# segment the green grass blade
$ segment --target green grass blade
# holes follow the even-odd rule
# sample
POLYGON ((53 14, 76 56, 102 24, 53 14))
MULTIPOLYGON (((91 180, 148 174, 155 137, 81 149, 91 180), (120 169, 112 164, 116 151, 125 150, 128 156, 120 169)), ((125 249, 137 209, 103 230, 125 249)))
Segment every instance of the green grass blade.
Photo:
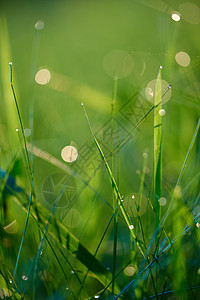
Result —
MULTIPOLYGON (((70 252, 72 256, 73 256, 83 264, 87 268, 88 268, 95 278, 96 277, 104 286, 107 282, 112 280, 112 274, 103 266, 99 260, 94 257, 80 242, 60 221, 56 220, 57 224, 59 228, 61 240, 61 245, 70 252)), ((39 215, 42 226, 44 226, 49 217, 49 213, 47 209, 43 207, 40 203, 33 202, 33 209, 31 213, 30 212, 31 217, 35 220, 38 225, 37 215, 39 215), (37 207, 37 214, 35 211, 37 207)), ((54 225, 55 216, 52 216, 52 221, 48 225, 48 232, 52 239, 56 242, 60 243, 57 236, 57 230, 54 225)), ((15 202, 27 213, 27 209, 22 202, 19 196, 16 194, 14 198, 15 202)), ((120 291, 116 284, 115 288, 115 292, 120 291)))
POLYGON ((179 175, 176 183, 172 197, 169 204, 168 209, 165 215, 162 220, 162 223, 163 225, 169 215, 173 207, 173 200, 175 196, 176 192, 182 177, 186 166, 190 155, 192 150, 197 137, 200 126, 200 119, 199 119, 193 135, 191 142, 189 147, 183 164, 179 175))
POLYGON ((83 102, 82 104, 87 122, 92 135, 98 150, 103 160, 109 176, 113 189, 114 187, 115 195, 116 199, 117 197, 118 204, 121 210, 123 216, 129 229, 131 234, 135 240, 137 244, 138 248, 144 257, 145 248, 144 250, 144 247, 143 242, 136 236, 134 227, 129 216, 126 211, 123 205, 122 197, 120 193, 117 185, 111 170, 106 159, 104 154, 94 134, 89 121, 83 102))
MULTIPOLYGON (((156 231, 159 225, 161 212, 159 202, 159 200, 161 197, 162 173, 161 149, 162 139, 162 117, 159 113, 162 107, 161 98, 161 68, 160 68, 157 79, 156 83, 155 94, 155 99, 154 120, 154 187, 155 219, 155 229, 156 231)), ((158 234, 157 232, 155 242, 157 246, 158 238, 158 234)))

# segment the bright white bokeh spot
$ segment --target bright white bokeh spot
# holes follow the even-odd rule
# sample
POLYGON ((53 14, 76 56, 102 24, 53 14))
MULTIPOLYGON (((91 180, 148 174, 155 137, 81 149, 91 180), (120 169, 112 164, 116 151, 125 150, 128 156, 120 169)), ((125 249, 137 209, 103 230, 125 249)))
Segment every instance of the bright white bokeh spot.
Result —
POLYGON ((63 148, 61 152, 61 156, 64 161, 67 162, 71 163, 77 160, 78 156, 78 150, 73 146, 67 146, 63 148))
POLYGON ((96 299, 100 298, 100 295, 95 295, 94 298, 96 299))
POLYGON ((125 275, 128 276, 133 276, 136 270, 134 266, 132 265, 128 265, 124 270, 125 275))
POLYGON ((197 229, 198 228, 200 228, 200 223, 198 221, 196 224, 197 229))
POLYGON ((35 80, 38 84, 43 85, 47 84, 49 82, 51 78, 51 74, 49 70, 47 69, 42 69, 38 71, 35 76, 35 80))
POLYGON ((138 215, 141 216, 147 211, 148 202, 147 198, 143 195, 140 196, 138 192, 133 193, 135 194, 129 194, 124 197, 124 201, 123 203, 124 207, 126 210, 128 214, 131 218, 136 218, 138 215), (138 210, 139 207, 139 212, 138 210))
MULTIPOLYGON (((152 103, 154 104, 155 92, 156 87, 157 79, 153 79, 155 80, 150 81, 146 87, 145 90, 145 95, 147 99, 148 100, 152 103)), ((167 81, 163 80, 161 80, 161 88, 162 102, 163 104, 167 102, 171 97, 171 92, 172 94, 171 87, 167 81)))
POLYGON ((105 55, 103 62, 103 64, 104 68, 108 75, 114 78, 115 74, 119 75, 118 76, 118 78, 122 78, 126 77, 131 74, 135 64, 132 55, 124 51, 118 50, 114 50, 105 55))
POLYGON ((165 206, 167 203, 167 201, 165 197, 161 197, 158 201, 160 205, 161 206, 165 206))
POLYGON ((31 129, 30 128, 26 128, 25 127, 24 132, 25 137, 27 137, 31 136, 31 129))
POLYGON ((135 226, 131 225, 129 227, 130 230, 134 229, 134 227, 135 226))
POLYGON ((183 19, 187 22, 191 24, 200 24, 200 7, 192 3, 182 3, 179 8, 179 10, 183 19))
POLYGON ((159 112, 160 116, 165 116, 166 112, 164 109, 160 109, 159 112))
POLYGON ((177 63, 181 66, 186 67, 190 64, 190 56, 185 52, 179 52, 175 55, 175 59, 177 63))
POLYGON ((180 14, 176 13, 173 13, 171 16, 172 19, 177 22, 180 21, 180 14))
POLYGON ((44 27, 44 22, 42 20, 38 20, 35 24, 35 29, 38 30, 42 30, 44 27))

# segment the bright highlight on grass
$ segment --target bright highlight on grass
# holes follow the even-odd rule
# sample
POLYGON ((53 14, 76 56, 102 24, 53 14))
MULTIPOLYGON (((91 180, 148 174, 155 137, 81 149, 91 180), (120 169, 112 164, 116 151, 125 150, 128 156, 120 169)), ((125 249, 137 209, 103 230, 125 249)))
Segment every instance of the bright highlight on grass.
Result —
POLYGON ((35 80, 38 84, 43 85, 47 84, 49 82, 51 78, 51 74, 49 70, 47 69, 42 69, 38 71, 35 76, 35 80))
POLYGON ((67 146, 63 148, 61 152, 61 156, 64 161, 67 162, 71 163, 76 161, 78 157, 78 153, 77 149, 73 146, 67 146))
POLYGON ((172 19, 177 22, 180 21, 180 15, 177 13, 173 13, 171 16, 172 19))
POLYGON ((38 20, 35 24, 35 28, 36 30, 40 30, 44 29, 44 22, 40 20, 38 20))

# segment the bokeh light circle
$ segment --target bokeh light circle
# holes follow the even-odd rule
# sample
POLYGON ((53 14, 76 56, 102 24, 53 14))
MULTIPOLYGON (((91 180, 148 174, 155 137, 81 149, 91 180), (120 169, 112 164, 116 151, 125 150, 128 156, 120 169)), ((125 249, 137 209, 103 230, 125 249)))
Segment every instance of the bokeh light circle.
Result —
POLYGON ((190 63, 190 57, 186 52, 180 51, 182 52, 178 52, 175 56, 175 59, 178 64, 183 67, 187 67, 190 63))
MULTIPOLYGON (((132 217, 137 217, 137 211, 139 200, 139 193, 132 193, 128 195, 124 198, 124 199, 123 203, 124 207, 131 218, 132 217)), ((138 212, 140 217, 141 216, 145 213, 146 213, 147 208, 148 204, 148 202, 147 198, 143 195, 142 194, 141 200, 139 212, 138 212)), ((132 228, 128 227, 131 229, 135 228, 134 227, 133 225, 129 225, 133 227, 132 228)))
MULTIPOLYGON (((146 87, 145 90, 145 95, 147 99, 148 100, 154 104, 155 98, 155 91, 157 80, 158 79, 153 79, 155 80, 150 81, 146 87)), ((163 95, 162 99, 162 103, 165 104, 171 97, 171 88, 169 88, 169 83, 167 81, 163 80, 161 80, 161 95, 163 95)))
POLYGON ((183 3, 179 6, 179 10, 183 19, 187 22, 194 25, 199 24, 200 24, 200 7, 192 3, 183 3))
POLYGON ((67 162, 71 163, 77 160, 78 156, 78 150, 73 146, 67 146, 63 148, 61 152, 61 156, 64 161, 67 162))
POLYGON ((132 56, 128 53, 124 51, 118 50, 114 50, 105 55, 103 62, 103 64, 104 68, 108 75, 114 78, 115 74, 119 75, 118 76, 118 78, 122 78, 126 77, 131 74, 132 71, 134 66, 134 60, 132 56))
POLYGON ((51 78, 51 74, 49 70, 47 69, 42 69, 38 71, 35 76, 35 80, 38 84, 43 85, 47 84, 49 82, 51 78))

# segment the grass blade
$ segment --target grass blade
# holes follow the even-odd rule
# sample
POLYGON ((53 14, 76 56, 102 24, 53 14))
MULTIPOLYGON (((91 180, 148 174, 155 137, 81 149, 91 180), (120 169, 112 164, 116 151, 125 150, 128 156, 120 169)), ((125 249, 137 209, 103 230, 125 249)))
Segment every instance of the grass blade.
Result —
POLYGON ((90 130, 96 145, 99 152, 103 160, 109 176, 113 189, 114 187, 115 195, 116 199, 117 197, 118 204, 120 208, 124 218, 132 235, 135 240, 137 244, 138 248, 143 256, 145 251, 143 242, 136 236, 133 224, 132 223, 129 216, 126 211, 123 205, 122 197, 120 193, 117 185, 111 170, 106 159, 104 154, 94 134, 89 121, 89 120, 84 106, 82 102, 82 107, 83 107, 86 119, 90 130))
MULTIPOLYGON (((156 82, 155 95, 155 99, 154 120, 154 192, 155 214, 155 229, 156 231, 159 225, 161 212, 159 202, 160 197, 161 199, 161 195, 162 173, 162 166, 161 155, 162 133, 162 117, 159 113, 162 107, 161 98, 161 66, 160 68, 156 82)), ((158 239, 159 230, 158 229, 155 240, 155 244, 157 245, 158 239)))

